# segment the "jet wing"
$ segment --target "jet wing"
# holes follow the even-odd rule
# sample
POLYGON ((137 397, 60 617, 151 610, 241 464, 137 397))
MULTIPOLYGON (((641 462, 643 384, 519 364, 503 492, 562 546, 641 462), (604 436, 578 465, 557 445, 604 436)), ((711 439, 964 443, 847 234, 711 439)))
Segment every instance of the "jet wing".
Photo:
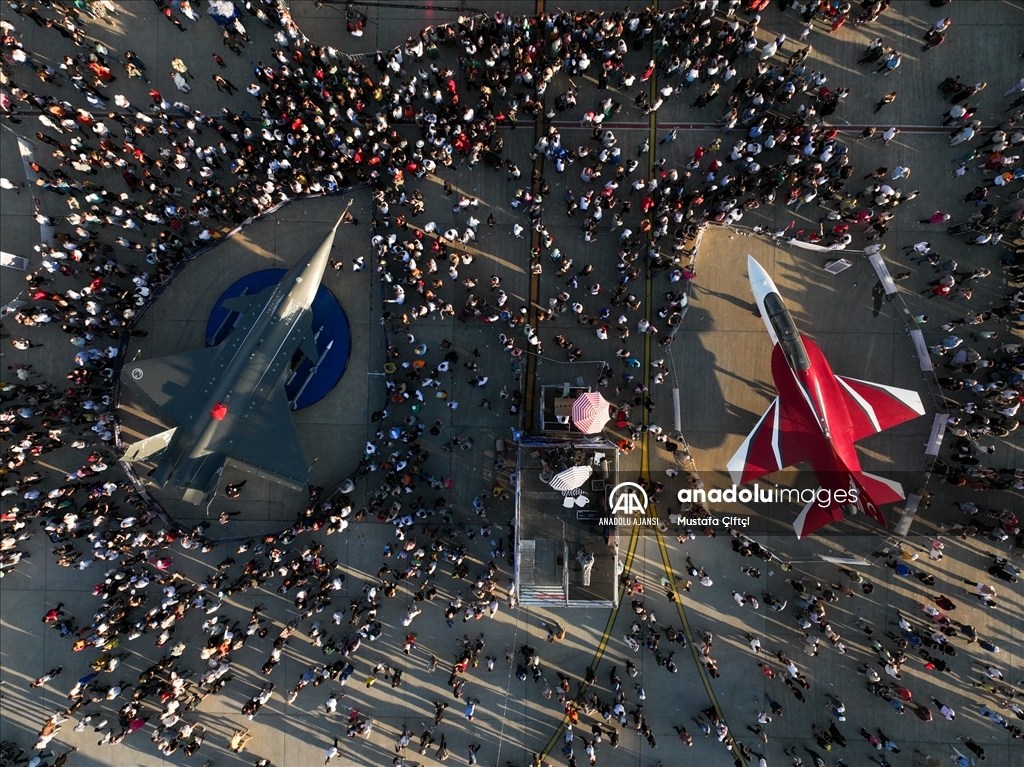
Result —
POLYGON ((256 293, 252 294, 244 294, 227 299, 222 302, 222 306, 230 311, 245 314, 254 303, 261 302, 265 303, 271 292, 275 289, 276 285, 271 285, 256 293))
POLYGON ((814 449, 813 441, 806 438, 809 433, 806 426, 793 420, 778 396, 772 403, 728 463, 727 468, 736 484, 745 483, 806 460, 814 449))
POLYGON ((771 365, 773 377, 778 396, 726 466, 737 484, 748 482, 808 459, 826 444, 820 427, 806 404, 806 397, 793 375, 781 346, 777 343, 773 348, 771 365))
POLYGON ((249 421, 247 429, 230 451, 229 460, 241 468, 264 478, 290 486, 298 490, 303 489, 308 479, 308 465, 304 457, 288 400, 283 385, 278 385, 259 410, 249 421))
POLYGON ((122 375, 125 383, 148 398, 176 423, 181 424, 191 412, 193 400, 221 352, 218 346, 203 348, 146 361, 135 362, 127 364, 122 375))
POLYGON ((853 442, 923 415, 925 410, 919 395, 913 391, 836 375, 836 379, 850 417, 850 429, 853 442))

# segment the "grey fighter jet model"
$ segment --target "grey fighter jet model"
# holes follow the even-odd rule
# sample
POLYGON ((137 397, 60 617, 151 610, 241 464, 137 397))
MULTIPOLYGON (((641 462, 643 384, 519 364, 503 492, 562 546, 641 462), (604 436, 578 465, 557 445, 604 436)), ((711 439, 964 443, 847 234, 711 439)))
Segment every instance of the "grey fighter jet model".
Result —
POLYGON ((124 384, 147 398, 175 427, 130 445, 122 461, 156 463, 148 479, 157 486, 183 488, 185 502, 203 506, 212 499, 226 462, 265 478, 301 491, 308 479, 309 468, 302 451, 285 388, 290 362, 298 348, 315 361, 317 352, 311 328, 311 307, 326 269, 341 216, 326 236, 275 285, 251 296, 240 296, 224 302, 227 309, 243 313, 229 336, 218 345, 146 361, 126 363, 121 377, 124 384))

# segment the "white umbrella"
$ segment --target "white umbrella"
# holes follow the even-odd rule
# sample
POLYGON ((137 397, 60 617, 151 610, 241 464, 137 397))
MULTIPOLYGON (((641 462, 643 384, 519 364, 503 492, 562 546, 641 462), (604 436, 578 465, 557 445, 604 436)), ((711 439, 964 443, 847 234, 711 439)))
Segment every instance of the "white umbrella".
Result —
POLYGON ((559 491, 565 491, 572 490, 581 486, 589 479, 593 472, 593 467, 589 465, 583 465, 570 468, 559 473, 554 476, 549 483, 552 489, 559 491))

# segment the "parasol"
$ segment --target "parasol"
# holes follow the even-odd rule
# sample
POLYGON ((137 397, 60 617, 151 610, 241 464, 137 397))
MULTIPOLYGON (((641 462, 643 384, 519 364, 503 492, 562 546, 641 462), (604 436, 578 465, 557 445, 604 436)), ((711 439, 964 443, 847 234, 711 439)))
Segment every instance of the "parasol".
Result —
POLYGON ((600 393, 594 392, 589 392, 581 395, 573 402, 571 413, 573 423, 582 433, 589 434, 600 432, 610 418, 609 411, 610 403, 604 399, 600 393))
POLYGON ((568 491, 579 487, 589 479, 593 472, 593 468, 588 465, 572 467, 556 474, 549 483, 552 489, 559 491, 568 491))

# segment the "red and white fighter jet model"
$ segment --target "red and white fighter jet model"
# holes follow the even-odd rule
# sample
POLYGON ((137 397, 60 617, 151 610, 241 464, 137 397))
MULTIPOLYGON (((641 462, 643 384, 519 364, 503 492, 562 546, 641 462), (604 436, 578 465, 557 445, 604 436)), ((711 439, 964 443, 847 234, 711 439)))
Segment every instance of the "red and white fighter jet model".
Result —
POLYGON ((922 415, 925 411, 917 392, 835 375, 816 343, 801 337, 770 276, 752 256, 747 256, 751 290, 774 346, 771 361, 772 374, 778 395, 727 465, 735 483, 746 483, 808 459, 823 489, 802 511, 793 523, 799 539, 843 517, 843 511, 854 513, 860 509, 884 527, 886 523, 879 506, 904 499, 901 484, 861 471, 854 442, 922 415))

